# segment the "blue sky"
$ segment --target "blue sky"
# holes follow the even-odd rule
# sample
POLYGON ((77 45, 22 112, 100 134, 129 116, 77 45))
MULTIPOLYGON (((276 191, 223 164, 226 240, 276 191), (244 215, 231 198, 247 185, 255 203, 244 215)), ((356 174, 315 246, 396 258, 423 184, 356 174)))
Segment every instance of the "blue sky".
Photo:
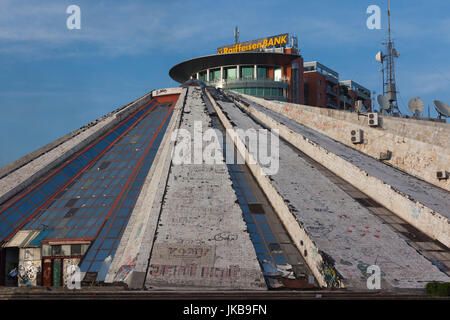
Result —
MULTIPOLYGON (((241 41, 288 32, 298 36, 300 49, 305 61, 316 60, 339 72, 341 80, 352 79, 378 93, 381 89, 380 67, 374 58, 386 34, 386 0, 265 1, 202 1, 130 1, 0 0, 0 167, 154 89, 178 85, 168 77, 168 71, 173 65, 186 59, 215 53, 217 47, 232 43, 234 26, 239 25, 241 41), (366 26, 366 8, 374 3, 382 8, 382 30, 369 30, 366 26), (81 7, 81 30, 70 30, 66 28, 67 8, 71 3, 81 7)), ((450 103, 450 0, 392 0, 392 22, 393 34, 400 57, 397 64, 397 76, 401 111, 408 114, 407 103, 410 98, 420 96, 428 106, 435 98, 450 103)), ((437 113, 431 108, 431 116, 437 113)))

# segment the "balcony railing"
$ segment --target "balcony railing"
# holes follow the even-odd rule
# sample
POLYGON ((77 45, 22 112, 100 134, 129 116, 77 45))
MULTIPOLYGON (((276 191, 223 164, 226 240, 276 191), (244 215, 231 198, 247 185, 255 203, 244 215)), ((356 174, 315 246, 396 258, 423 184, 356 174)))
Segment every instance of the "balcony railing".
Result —
POLYGON ((270 78, 260 78, 256 79, 248 77, 249 78, 229 79, 221 79, 209 81, 205 84, 229 89, 238 88, 256 87, 271 88, 279 88, 288 89, 289 85, 287 78, 283 78, 279 80, 275 80, 270 78))

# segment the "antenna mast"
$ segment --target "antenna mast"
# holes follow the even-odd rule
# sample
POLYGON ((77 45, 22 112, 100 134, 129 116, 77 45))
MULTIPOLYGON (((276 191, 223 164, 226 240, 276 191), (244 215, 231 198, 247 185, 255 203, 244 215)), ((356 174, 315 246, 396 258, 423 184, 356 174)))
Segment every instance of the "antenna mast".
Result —
POLYGON ((234 31, 235 43, 235 44, 239 43, 239 31, 238 26, 236 26, 234 31))
POLYGON ((398 106, 397 98, 395 70, 394 65, 394 58, 398 58, 398 53, 394 47, 394 44, 391 38, 391 31, 390 18, 391 14, 390 5, 391 0, 388 0, 388 43, 383 43, 386 47, 386 52, 385 59, 383 59, 386 64, 384 68, 388 72, 384 73, 383 71, 384 85, 383 90, 386 94, 389 101, 389 107, 388 112, 394 114, 400 113, 398 106))

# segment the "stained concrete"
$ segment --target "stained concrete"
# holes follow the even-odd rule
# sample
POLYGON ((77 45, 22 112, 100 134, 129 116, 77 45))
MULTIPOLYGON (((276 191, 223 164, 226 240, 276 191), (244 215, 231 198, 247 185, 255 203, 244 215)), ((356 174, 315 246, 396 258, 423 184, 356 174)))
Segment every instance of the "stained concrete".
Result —
MULTIPOLYGON (((298 155, 293 148, 280 140, 280 171, 276 174, 271 176, 272 183, 283 197, 294 208, 293 213, 298 221, 303 225, 316 244, 319 249, 332 259, 347 288, 362 290, 367 289, 365 272, 368 265, 377 264, 380 268, 383 276, 382 288, 386 289, 401 288, 423 288, 426 282, 435 280, 440 281, 450 281, 449 277, 442 272, 429 261, 419 254, 414 248, 410 247, 402 237, 363 207, 356 201, 298 155)), ((262 128, 233 104, 221 101, 217 101, 237 127, 244 129, 253 128, 262 128)), ((310 251, 309 255, 316 256, 322 253, 310 251)))
MULTIPOLYGON (((232 187, 232 183, 225 163, 206 164, 203 160, 201 164, 172 164, 166 188, 166 192, 153 246, 145 286, 149 288, 176 288, 177 290, 199 288, 242 289, 263 290, 267 289, 242 214, 232 187), (229 234, 228 240, 224 240, 223 234, 229 234)), ((194 121, 200 121, 203 129, 211 128, 210 119, 206 111, 206 107, 201 98, 201 89, 190 87, 182 118, 180 129, 184 129, 194 135, 194 121)), ((181 143, 182 138, 178 135, 176 144, 181 143)))

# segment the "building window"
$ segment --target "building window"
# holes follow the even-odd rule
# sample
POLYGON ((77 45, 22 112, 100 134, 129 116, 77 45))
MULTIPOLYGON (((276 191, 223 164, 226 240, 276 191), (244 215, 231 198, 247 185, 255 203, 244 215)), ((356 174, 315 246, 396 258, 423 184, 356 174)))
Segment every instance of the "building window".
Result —
POLYGON ((241 78, 246 79, 253 79, 254 75, 254 67, 242 67, 241 70, 241 78))
POLYGON ((257 67, 257 78, 260 79, 266 79, 267 77, 267 68, 263 67, 257 67))
POLYGON ((71 246, 69 245, 62 245, 61 248, 61 255, 64 256, 70 256, 71 252, 71 246))
POLYGON ((51 247, 48 245, 42 245, 42 256, 50 256, 51 254, 51 247))
POLYGON ((275 69, 274 70, 274 81, 281 81, 282 78, 281 73, 281 68, 277 68, 275 69))
POLYGON ((79 255, 83 254, 81 252, 81 244, 75 244, 71 246, 71 255, 79 255))
POLYGON ((54 256, 60 256, 61 254, 61 245, 53 245, 51 248, 51 255, 54 256))
POLYGON ((225 75, 226 79, 232 80, 237 78, 237 71, 235 67, 233 68, 228 68, 224 70, 226 70, 225 75))
POLYGON ((319 79, 319 86, 321 86, 321 79, 319 79))

